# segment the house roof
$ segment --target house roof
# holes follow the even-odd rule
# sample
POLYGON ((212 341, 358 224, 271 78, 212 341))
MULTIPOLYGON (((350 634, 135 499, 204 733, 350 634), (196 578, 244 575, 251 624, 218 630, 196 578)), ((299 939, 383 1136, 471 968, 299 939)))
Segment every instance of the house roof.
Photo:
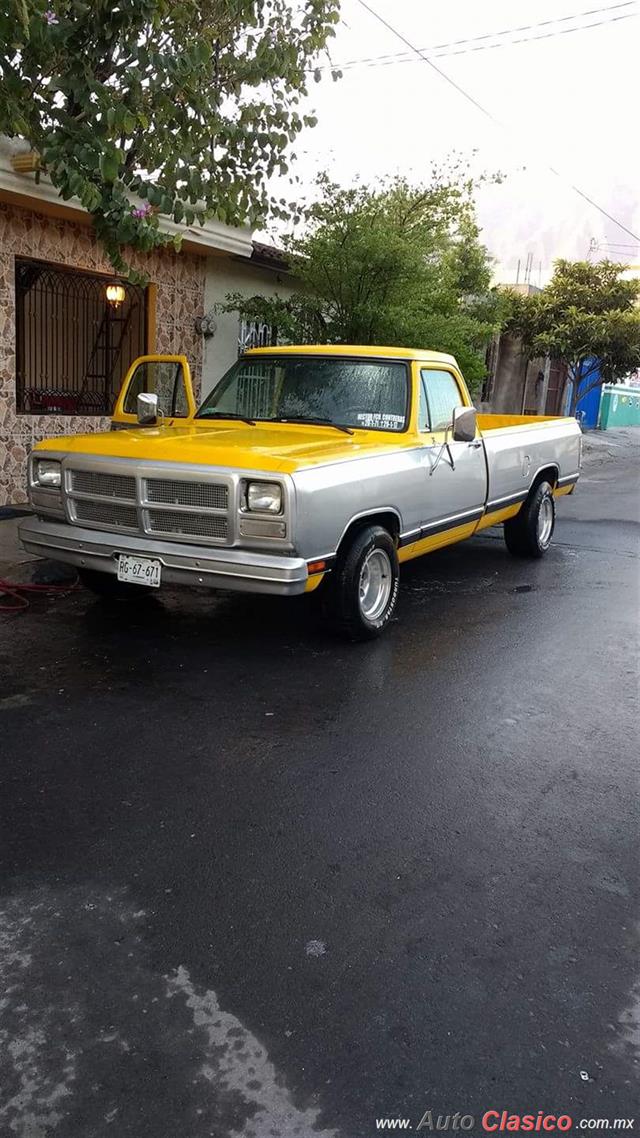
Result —
MULTIPOLYGON (((0 200, 19 205, 45 215, 73 221, 82 224, 89 224, 91 218, 76 197, 63 201, 49 179, 43 174, 37 183, 33 171, 17 172, 11 159, 27 155, 30 149, 26 142, 0 135, 0 200)), ((167 217, 159 216, 159 229, 170 236, 183 235, 183 249, 207 255, 226 253, 237 256, 245 260, 253 258, 252 230, 248 227, 231 227, 211 219, 202 226, 198 224, 191 227, 177 224, 167 217)), ((131 197, 131 205, 142 204, 141 200, 131 197)))
POLYGON ((256 263, 268 268, 284 271, 290 271, 290 265, 289 258, 285 251, 278 247, 273 245, 260 242, 255 240, 252 242, 253 250, 251 257, 252 262, 256 263))

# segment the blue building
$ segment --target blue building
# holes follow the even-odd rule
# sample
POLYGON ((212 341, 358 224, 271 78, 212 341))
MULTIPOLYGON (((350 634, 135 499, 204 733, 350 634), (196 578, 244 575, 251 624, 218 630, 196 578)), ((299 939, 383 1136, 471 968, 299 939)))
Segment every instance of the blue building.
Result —
MULTIPOLYGON (((579 397, 575 413, 580 416, 583 427, 592 429, 597 426, 601 394, 600 377, 600 368, 597 360, 588 358, 585 362, 584 369, 588 374, 586 379, 580 384, 580 388, 585 390, 585 394, 579 397), (591 384, 598 384, 592 388, 591 384)), ((569 379, 566 390, 564 413, 569 415, 573 392, 573 381, 569 379)))

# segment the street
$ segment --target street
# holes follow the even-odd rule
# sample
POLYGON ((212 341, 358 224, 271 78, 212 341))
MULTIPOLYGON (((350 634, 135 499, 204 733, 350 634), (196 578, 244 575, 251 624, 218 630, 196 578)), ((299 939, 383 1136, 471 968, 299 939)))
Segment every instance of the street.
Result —
POLYGON ((637 690, 640 431, 588 439, 587 462, 575 495, 559 499, 555 542, 542 562, 514 561, 497 530, 404 566, 398 611, 386 638, 353 646, 331 638, 305 597, 287 600, 174 591, 133 604, 100 602, 83 590, 58 598, 34 597, 23 614, 0 617, 1 870, 0 1134, 22 1138, 369 1137, 382 1117, 411 1119, 414 1130, 426 1110, 481 1118, 486 1110, 566 1113, 573 1119, 632 1117, 637 1111, 640 1010, 638 983, 638 737, 637 690))

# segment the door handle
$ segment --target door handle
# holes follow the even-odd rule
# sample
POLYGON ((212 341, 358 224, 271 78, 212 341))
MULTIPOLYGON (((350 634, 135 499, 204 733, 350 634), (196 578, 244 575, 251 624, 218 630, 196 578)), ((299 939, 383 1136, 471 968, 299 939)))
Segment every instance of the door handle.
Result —
POLYGON ((472 441, 468 444, 469 447, 473 449, 477 449, 481 447, 482 445, 482 441, 481 439, 477 439, 472 441))

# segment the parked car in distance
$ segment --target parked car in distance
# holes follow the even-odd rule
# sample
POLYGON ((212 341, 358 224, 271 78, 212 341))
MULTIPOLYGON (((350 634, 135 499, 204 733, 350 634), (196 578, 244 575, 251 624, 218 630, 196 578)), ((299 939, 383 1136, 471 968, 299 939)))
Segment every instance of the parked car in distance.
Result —
POLYGON ((516 557, 541 558, 551 544, 557 498, 574 490, 581 465, 581 431, 574 418, 477 414, 454 357, 440 353, 400 348, 321 345, 247 350, 197 408, 187 360, 180 356, 142 356, 128 371, 116 404, 111 432, 56 438, 37 444, 29 464, 29 492, 34 514, 20 525, 26 550, 76 565, 84 583, 98 593, 136 596, 165 585, 189 585, 287 595, 319 590, 335 623, 351 638, 367 639, 385 630, 396 607, 402 563, 502 523, 508 549, 516 557))

